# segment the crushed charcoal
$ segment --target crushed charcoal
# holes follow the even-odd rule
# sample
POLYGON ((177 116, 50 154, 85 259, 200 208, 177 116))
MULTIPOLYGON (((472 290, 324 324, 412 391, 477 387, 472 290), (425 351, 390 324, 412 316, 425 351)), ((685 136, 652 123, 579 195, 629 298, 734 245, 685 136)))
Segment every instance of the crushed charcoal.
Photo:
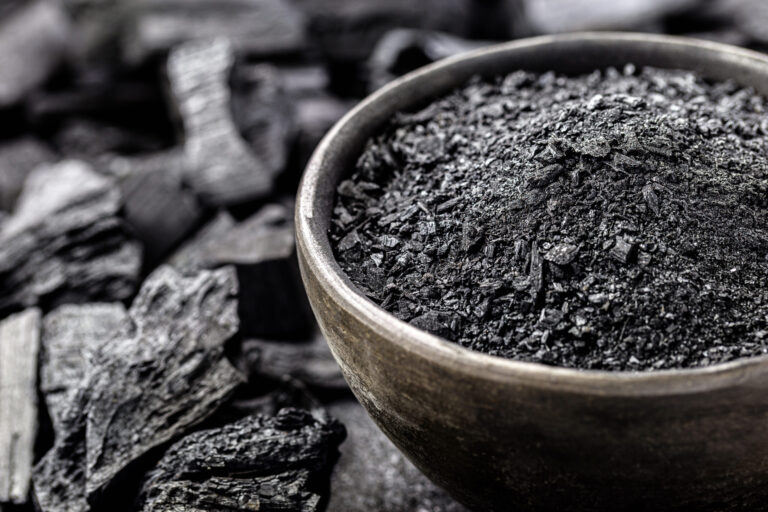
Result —
POLYGON ((66 56, 71 34, 71 28, 66 13, 58 3, 45 0, 32 0, 13 10, 6 16, 0 20, 0 68, 4 69, 0 83, 0 107, 7 107, 17 103, 23 99, 36 87, 42 84, 56 69, 63 61, 66 56))
POLYGON ((486 46, 491 43, 480 41, 463 39, 449 34, 431 31, 408 29, 396 29, 387 33, 378 41, 367 64, 369 71, 369 89, 373 91, 396 78, 420 67, 457 54, 486 46))
POLYGON ((224 343, 237 333, 236 299, 237 285, 233 270, 204 271, 193 275, 181 275, 169 267, 161 267, 149 277, 129 310, 131 329, 125 336, 102 344, 86 358, 85 376, 64 415, 55 444, 35 469, 34 494, 42 511, 85 511, 107 502, 111 483, 117 481, 148 453, 187 434, 191 428, 210 417, 243 381, 241 376, 224 357, 224 343))
POLYGON ((167 511, 178 507, 192 511, 205 511, 292 510, 306 512, 319 512, 331 467, 337 456, 337 446, 345 437, 344 427, 338 422, 297 409, 283 408, 273 416, 253 415, 221 428, 197 432, 182 439, 168 449, 154 470, 148 474, 141 493, 139 511, 167 511))
POLYGON ((52 163, 54 159, 52 151, 40 141, 32 138, 23 138, 3 143, 0 147, 0 211, 12 212, 17 199, 30 172, 44 163, 52 163))
POLYGON ((761 337, 768 321, 768 239, 766 203, 768 188, 768 140, 763 136, 768 100, 731 82, 711 83, 689 72, 627 67, 622 70, 608 69, 577 77, 518 72, 488 81, 477 79, 417 112, 398 114, 378 135, 369 141, 351 178, 339 186, 330 233, 337 259, 350 277, 370 298, 401 319, 471 349, 510 358, 576 368, 632 371, 698 367, 768 353, 761 337))
POLYGON ((190 164, 185 178, 205 202, 215 205, 230 205, 263 198, 272 190, 275 169, 253 152, 242 137, 232 116, 231 107, 231 92, 228 85, 234 61, 233 49, 225 38, 209 41, 195 41, 175 48, 168 57, 167 74, 172 96, 183 123, 186 154, 190 164))
POLYGON ((36 434, 38 430, 37 374, 41 312, 37 309, 33 308, 0 320, 0 507, 7 505, 20 505, 28 503, 28 498, 31 480, 36 434))
POLYGON ((132 239, 119 215, 120 194, 114 182, 98 174, 82 161, 65 161, 37 168, 28 177, 13 214, 4 224, 0 237, 0 313, 40 304, 48 309, 69 302, 120 301, 133 296, 141 265, 141 247, 132 239))
POLYGON ((296 259, 292 209, 282 204, 269 204, 241 223, 236 223, 225 214, 220 215, 194 239, 180 248, 178 254, 171 258, 171 264, 183 269, 216 268, 232 264, 236 269, 240 284, 239 307, 242 334, 247 337, 302 340, 312 334, 314 327, 314 320, 302 287, 296 259))
POLYGON ((165 152, 139 156, 116 158, 111 161, 109 168, 125 177, 119 184, 123 194, 124 214, 125 220, 143 246, 145 267, 152 268, 182 242, 202 221, 205 211, 193 191, 184 186, 184 178, 187 161, 181 152, 172 150, 165 152))
POLYGON ((55 433, 64 431, 64 416, 85 375, 87 355, 93 353, 97 353, 102 345, 118 342, 129 334, 130 322, 125 307, 119 303, 95 303, 79 305, 63 305, 45 316, 43 322, 41 342, 40 389, 45 400, 55 433))
POLYGON ((125 59, 129 62, 137 63, 155 55, 162 54, 183 43, 194 40, 221 37, 229 37, 238 51, 255 58, 273 57, 300 52, 307 46, 304 14, 288 0, 218 0, 214 2, 207 0, 142 0, 126 2, 128 14, 124 22, 126 27, 121 38, 125 59))
POLYGON ((251 339, 243 341, 241 349, 242 354, 238 365, 242 372, 251 378, 262 377, 277 379, 288 377, 298 380, 310 387, 331 390, 345 390, 347 386, 339 368, 322 334, 318 333, 308 341, 280 341, 251 339))
POLYGON ((466 512, 465 508, 457 503, 420 473, 376 426, 359 403, 353 399, 337 401, 330 406, 330 413, 346 426, 347 438, 340 448, 341 455, 332 475, 330 500, 327 509, 349 512, 366 512, 374 510, 378 512, 422 511, 466 512))

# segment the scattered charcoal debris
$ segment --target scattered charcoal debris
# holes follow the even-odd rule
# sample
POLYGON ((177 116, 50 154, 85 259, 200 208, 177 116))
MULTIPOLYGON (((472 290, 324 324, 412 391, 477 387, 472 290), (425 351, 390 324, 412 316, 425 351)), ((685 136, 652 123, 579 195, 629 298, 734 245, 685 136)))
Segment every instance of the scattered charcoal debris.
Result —
POLYGON ((63 432, 64 415, 85 376, 87 354, 96 354, 102 345, 118 342, 129 334, 130 322, 125 307, 119 303, 96 303, 80 305, 65 305, 44 316, 41 343, 40 388, 48 408, 48 412, 53 424, 54 432, 63 432))
POLYGON ((95 353, 86 357, 85 377, 63 416, 55 444, 35 469, 34 490, 38 506, 44 511, 79 511, 108 502, 109 486, 151 451, 188 433, 191 428, 211 416, 244 379, 224 357, 224 343, 237 333, 236 301, 237 283, 232 268, 183 276, 169 267, 161 267, 148 278, 129 311, 131 329, 127 336, 101 344, 95 353))
POLYGON ((236 267, 240 286, 239 306, 242 335, 252 337, 302 340, 313 334, 314 320, 301 284, 295 250, 292 209, 280 204, 270 204, 265 206, 251 217, 237 224, 226 214, 222 214, 202 230, 196 238, 181 248, 169 263, 182 269, 217 268, 221 266, 232 265, 236 267))
POLYGON ((124 3, 131 4, 128 10, 125 32, 122 37, 123 51, 128 62, 140 62, 151 56, 167 52, 177 45, 193 40, 226 37, 231 39, 236 49, 250 57, 265 58, 301 52, 306 46, 306 24, 304 15, 287 0, 172 0, 141 0, 124 3))
POLYGON ((62 62, 66 55, 71 33, 70 23, 60 3, 46 0, 32 0, 14 9, 0 20, 0 67, 3 71, 0 81, 0 107, 7 107, 18 103, 35 87, 39 86, 62 62))
POLYGON ((25 181, 31 171, 43 164, 54 162, 54 155, 43 143, 31 138, 23 138, 0 144, 0 210, 11 212, 22 189, 25 181))
POLYGON ((330 471, 337 455, 337 447, 345 436, 344 426, 324 416, 317 417, 305 410, 283 408, 273 416, 253 415, 221 428, 197 432, 186 437, 169 448, 155 469, 148 474, 142 490, 139 509, 148 512, 173 510, 212 511, 291 510, 305 512, 319 511, 330 471))
POLYGON ((441 59, 488 45, 489 42, 463 39, 449 34, 431 31, 408 29, 397 29, 389 32, 381 38, 374 49, 368 62, 370 76, 369 81, 369 88, 373 91, 398 77, 416 69, 441 59))
POLYGON ((209 41, 198 41, 185 44, 174 49, 168 59, 168 78, 172 95, 183 122, 186 141, 185 145, 189 166, 187 178, 191 186, 199 193, 203 200, 213 205, 230 205, 261 198, 270 193, 275 178, 273 169, 254 154, 240 134, 231 113, 231 94, 228 84, 234 61, 234 54, 230 44, 225 38, 209 41))
POLYGON ((398 114, 366 147, 350 179, 340 183, 330 233, 336 256, 348 275, 370 298, 401 319, 469 348, 499 356, 576 368, 631 371, 705 366, 738 358, 768 354, 764 339, 768 320, 768 201, 767 99, 730 82, 710 83, 692 73, 627 66, 623 70, 609 69, 577 77, 518 72, 487 82, 477 79, 418 112, 398 114))
POLYGON ((341 455, 332 475, 330 500, 327 511, 362 512, 374 511, 381 512, 420 511, 467 512, 465 508, 452 500, 445 492, 434 485, 411 464, 376 426, 359 403, 352 398, 333 403, 330 407, 330 413, 345 425, 347 430, 347 439, 340 447, 341 455))
POLYGON ((39 167, 29 175, 13 214, 4 224, 0 233, 0 313, 40 304, 49 307, 69 302, 117 301, 126 299, 133 295, 141 265, 141 247, 129 236, 123 221, 117 216, 120 206, 120 194, 114 182, 98 174, 82 161, 64 161, 58 164, 39 167))
POLYGON ((0 508, 8 504, 22 505, 28 502, 38 421, 37 376, 38 354, 40 339, 40 311, 33 308, 11 316, 0 322, 0 508))
POLYGON ((252 339, 244 341, 241 349, 242 353, 240 367, 241 371, 251 377, 266 377, 274 379, 289 377, 300 381, 313 388, 333 390, 345 390, 347 386, 338 365, 335 361, 324 337, 318 332, 308 341, 277 341, 252 339))
POLYGON ((125 176, 120 185, 124 199, 124 214, 126 222, 143 245, 145 267, 152 268, 184 239, 203 220, 204 210, 193 191, 184 186, 183 181, 187 163, 182 153, 175 150, 143 156, 116 158, 110 162, 110 170, 125 176))

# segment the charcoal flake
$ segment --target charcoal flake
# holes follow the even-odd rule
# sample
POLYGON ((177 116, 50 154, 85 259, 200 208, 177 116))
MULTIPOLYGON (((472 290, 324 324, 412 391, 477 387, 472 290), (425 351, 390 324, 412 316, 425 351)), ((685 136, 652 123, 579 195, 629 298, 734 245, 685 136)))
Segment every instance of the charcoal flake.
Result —
POLYGON ((38 429, 37 368, 40 337, 40 311, 33 308, 11 316, 0 322, 0 507, 4 505, 21 505, 28 502, 36 436, 38 429))
POLYGON ((141 266, 141 247, 130 238, 123 222, 117 215, 120 208, 120 195, 113 181, 99 175, 83 162, 65 161, 55 165, 39 167, 29 175, 12 216, 4 223, 0 238, 0 313, 40 304, 53 308, 60 303, 124 300, 132 295, 141 266))
POLYGON ((157 512, 179 509, 195 512, 270 510, 320 511, 322 480, 327 480, 336 457, 338 444, 344 439, 345 433, 343 426, 337 422, 299 409, 284 408, 272 416, 254 415, 217 429, 201 431, 187 436, 169 448, 155 469, 147 475, 140 498, 140 511, 157 512))
POLYGON ((214 205, 231 205, 262 198, 272 190, 275 170, 253 153, 239 132, 231 113, 231 95, 228 83, 234 62, 234 53, 231 45, 225 38, 208 41, 198 41, 185 44, 174 49, 168 58, 167 75, 172 95, 183 123, 185 142, 185 150, 189 165, 185 178, 205 202, 214 205))

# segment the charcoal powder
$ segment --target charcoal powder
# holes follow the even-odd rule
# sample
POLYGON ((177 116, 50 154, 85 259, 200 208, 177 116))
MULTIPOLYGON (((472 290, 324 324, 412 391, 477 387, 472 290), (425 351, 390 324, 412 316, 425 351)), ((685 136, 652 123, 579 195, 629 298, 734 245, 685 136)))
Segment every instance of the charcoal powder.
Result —
POLYGON ((520 72, 486 81, 476 79, 419 111, 398 114, 365 147, 350 179, 339 184, 330 233, 336 256, 347 274, 370 298, 401 319, 469 348, 499 356, 568 367, 611 370, 647 370, 695 367, 768 353, 763 341, 768 319, 768 223, 768 132, 764 130, 768 100, 731 82, 711 82, 689 72, 627 66, 623 70, 607 69, 576 77, 520 72))

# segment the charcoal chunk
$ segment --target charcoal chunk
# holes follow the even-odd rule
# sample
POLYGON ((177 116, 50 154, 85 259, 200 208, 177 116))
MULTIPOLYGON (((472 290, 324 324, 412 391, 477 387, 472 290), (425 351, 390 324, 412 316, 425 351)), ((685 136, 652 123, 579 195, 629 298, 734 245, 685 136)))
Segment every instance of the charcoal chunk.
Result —
POLYGON ((188 43, 173 50, 168 60, 167 73, 171 92, 182 120, 186 139, 185 150, 190 165, 185 178, 205 202, 215 205, 231 205, 261 198, 272 190, 275 170, 254 154, 240 134, 231 113, 231 95, 228 83, 234 60, 234 54, 230 43, 223 39, 188 43))
POLYGON ((345 438, 344 428, 336 421, 316 417, 306 411, 288 408, 280 410, 275 416, 253 415, 221 428, 197 432, 186 437, 169 448, 155 469, 148 474, 142 491, 140 511, 186 510, 195 512, 228 510, 239 511, 264 510, 289 510, 312 512, 320 510, 323 487, 337 454, 337 446, 345 438))
POLYGON ((112 162, 111 167, 116 170, 122 168, 127 175, 121 183, 124 199, 124 214, 126 221, 143 245, 144 249, 145 265, 151 268, 181 242, 200 222, 204 214, 204 209, 193 192, 184 186, 183 179, 186 167, 186 161, 181 153, 176 151, 171 151, 145 156, 122 158, 112 162))
POLYGON ((25 504, 28 500, 34 455, 34 447, 38 424, 37 377, 37 363, 40 338, 40 311, 33 308, 7 318, 0 323, 0 508, 5 504, 25 504))
POLYGON ((73 397, 85 376, 87 355, 99 352, 102 346, 126 338, 130 329, 130 322, 125 307, 119 303, 96 303, 80 305, 64 305, 44 317, 41 343, 40 388, 45 400, 55 433, 64 432, 64 416, 68 407, 74 401, 73 397))
POLYGON ((369 71, 369 90, 373 91, 394 79, 418 68, 444 58, 488 45, 490 42, 463 39, 449 34, 432 31, 409 29, 395 29, 385 34, 377 43, 367 64, 369 71))
POLYGON ((0 234, 0 313, 40 304, 49 307, 68 302, 117 301, 130 297, 133 293, 141 265, 141 247, 129 236, 123 221, 117 216, 120 206, 120 194, 114 182, 96 173, 86 164, 76 161, 66 161, 56 165, 40 167, 30 174, 13 215, 5 223, 0 234))
POLYGON ((127 25, 122 41, 126 60, 134 63, 167 51, 178 45, 192 40, 220 37, 230 38, 238 51, 253 57, 267 57, 299 52, 306 46, 306 25, 303 13, 287 0, 218 0, 214 3, 207 0, 141 0, 130 2, 127 25))
POLYGON ((438 510, 442 512, 466 512, 465 508, 452 500, 446 493, 433 484, 407 460, 377 427, 364 410, 354 399, 338 401, 330 406, 330 413, 344 424, 347 430, 347 439, 340 448, 341 456, 332 476, 331 485, 331 494, 327 510, 350 512, 394 512, 424 510, 438 510))
POLYGON ((181 248, 171 260, 171 264, 183 269, 217 268, 221 266, 232 265, 236 266, 240 287, 239 309, 242 335, 251 337, 285 339, 304 339, 313 333, 314 321, 301 283, 296 259, 292 212, 287 206, 279 204, 269 204, 243 222, 236 224, 225 215, 220 216, 193 240, 181 248))
POLYGON ((591 30, 646 28, 651 24, 660 22, 664 16, 696 5, 699 0, 649 0, 642 2, 631 0, 617 0, 610 2, 599 0, 525 0, 526 14, 531 25, 540 32, 551 33, 591 30))
POLYGON ((161 267, 148 278, 129 311, 131 330, 125 337, 100 345, 96 353, 87 358, 85 376, 62 421, 62 427, 54 447, 35 468, 34 491, 38 505, 42 511, 85 511, 109 502, 109 486, 151 451, 185 435, 191 428, 212 415, 244 379, 224 357, 224 343, 237 332, 236 299, 237 285, 233 269, 226 269, 183 276, 168 267, 161 267))
POLYGON ((392 0, 385 2, 363 2, 355 0, 301 0, 300 4, 308 13, 310 33, 327 57, 333 61, 346 62, 363 62, 368 58, 377 41, 389 30, 399 27, 431 29, 464 35, 470 30, 469 9, 469 2, 464 0, 432 0, 417 2, 406 0, 392 0))
POLYGON ((70 23, 63 9, 58 3, 45 0, 33 0, 14 10, 0 22, 0 67, 3 71, 0 80, 0 108, 12 105, 20 101, 34 88, 40 85, 56 68, 61 63, 67 52, 71 31, 70 23))
MULTIPOLYGON (((349 111, 352 104, 329 94, 325 94, 298 99, 296 113, 298 129, 297 141, 295 146, 296 164, 300 176, 318 144, 335 123, 349 111)), ((294 182, 298 185, 298 179, 294 182)))
POLYGON ((22 189, 25 181, 30 172, 42 164, 53 162, 53 155, 49 149, 37 140, 30 138, 24 138, 0 144, 0 210, 9 212, 13 210, 18 196, 22 189))
POLYGON ((253 339, 244 341, 242 345, 241 370, 251 378, 262 377, 277 379, 288 377, 298 380, 311 387, 320 389, 343 390, 347 388, 346 383, 336 362, 322 334, 318 333, 309 341, 280 341, 253 339))

